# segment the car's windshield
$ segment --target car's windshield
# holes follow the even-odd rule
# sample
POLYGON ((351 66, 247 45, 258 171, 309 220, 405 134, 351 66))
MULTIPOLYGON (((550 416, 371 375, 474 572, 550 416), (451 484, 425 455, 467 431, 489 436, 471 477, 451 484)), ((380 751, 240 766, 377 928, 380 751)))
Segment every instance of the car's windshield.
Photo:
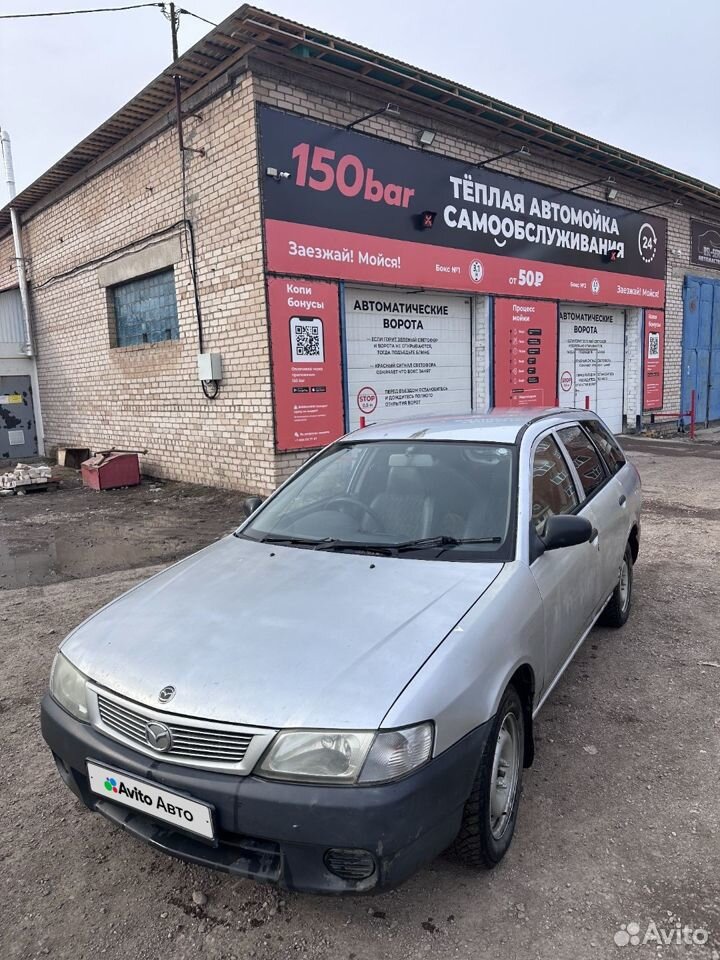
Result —
POLYGON ((514 486, 514 446, 474 442, 399 440, 337 443, 299 473, 241 528, 239 536, 300 547, 344 551, 365 551, 441 560, 506 560, 512 555, 515 507, 514 486))

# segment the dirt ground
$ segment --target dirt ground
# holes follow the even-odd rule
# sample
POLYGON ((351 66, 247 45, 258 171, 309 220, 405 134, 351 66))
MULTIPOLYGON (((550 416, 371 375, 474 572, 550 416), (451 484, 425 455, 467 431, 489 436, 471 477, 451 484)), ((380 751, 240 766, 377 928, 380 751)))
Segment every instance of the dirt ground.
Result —
POLYGON ((52 956, 69 960, 187 958, 282 960, 403 960, 416 957, 587 960, 617 956, 720 958, 720 465, 714 457, 685 455, 673 443, 632 443, 645 486, 644 526, 631 620, 622 631, 594 630, 537 719, 537 761, 526 773, 515 842, 506 860, 492 873, 475 873, 441 857, 398 890, 368 898, 329 899, 294 894, 182 864, 148 848, 81 807, 61 782, 39 733, 38 708, 58 642, 84 617, 164 564, 230 531, 240 519, 242 495, 168 483, 147 482, 140 488, 99 494, 83 490, 69 472, 59 492, 0 499, 0 810, 0 959, 52 956), (678 924, 696 932, 696 945, 678 945, 678 924), (659 950, 655 933, 673 940, 659 950))

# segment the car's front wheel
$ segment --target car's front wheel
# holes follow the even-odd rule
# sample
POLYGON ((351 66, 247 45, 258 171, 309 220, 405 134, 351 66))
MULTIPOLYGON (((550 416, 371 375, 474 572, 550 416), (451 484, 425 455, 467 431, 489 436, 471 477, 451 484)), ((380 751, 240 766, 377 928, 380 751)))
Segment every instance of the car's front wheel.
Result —
POLYGON ((633 573, 633 561, 631 548, 629 543, 626 548, 622 563, 618 582, 612 595, 600 617, 600 625, 616 628, 622 627, 629 617, 632 599, 633 573))
POLYGON ((524 718, 521 700, 515 688, 511 685, 505 692, 491 728, 472 790, 465 805, 461 827, 453 847, 458 858, 470 866, 492 868, 502 859, 511 844, 517 816, 523 767, 524 745, 524 718))

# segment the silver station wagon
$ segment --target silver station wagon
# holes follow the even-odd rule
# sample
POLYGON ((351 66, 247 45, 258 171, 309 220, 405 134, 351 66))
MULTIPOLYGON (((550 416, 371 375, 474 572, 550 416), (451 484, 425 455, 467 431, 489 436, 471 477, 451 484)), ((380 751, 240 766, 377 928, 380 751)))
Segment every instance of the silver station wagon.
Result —
POLYGON ((235 533, 161 572, 102 609, 70 634, 57 654, 42 709, 42 730, 63 781, 86 805, 151 845, 181 859, 299 890, 338 893, 376 890, 397 884, 449 846, 471 867, 493 867, 509 849, 516 823, 522 772, 533 760, 533 719, 597 619, 619 628, 630 611, 633 568, 640 544, 640 478, 604 424, 590 411, 535 411, 406 421, 368 427, 345 437, 314 456, 264 503, 253 497, 246 503, 247 519, 235 533))

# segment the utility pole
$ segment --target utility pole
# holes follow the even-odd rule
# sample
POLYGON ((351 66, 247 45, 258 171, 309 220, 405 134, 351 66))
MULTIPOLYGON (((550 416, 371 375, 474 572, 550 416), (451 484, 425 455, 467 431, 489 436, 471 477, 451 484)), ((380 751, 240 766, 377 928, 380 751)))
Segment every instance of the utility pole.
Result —
MULTIPOLYGON (((180 77, 178 73, 174 73, 173 77, 174 83, 177 120, 178 144, 182 160, 184 164, 184 143, 182 118, 181 89, 180 77)), ((178 47, 178 31, 179 15, 176 11, 175 2, 169 2, 169 12, 171 29, 173 64, 177 61, 179 56, 178 47)))
MULTIPOLYGON (((180 168, 182 203, 182 221, 189 268, 192 283, 196 317, 197 321, 199 353, 202 354, 204 350, 203 329, 195 259, 195 242, 192 224, 186 209, 186 151, 204 156, 205 150, 184 146, 181 79, 179 72, 173 72, 175 97, 178 144, 180 159, 180 168)), ((179 57, 178 38, 179 14, 173 1, 168 6, 171 29, 173 64, 177 62, 179 57)), ((201 387, 207 399, 214 399, 219 389, 217 381, 212 381, 215 386, 215 393, 209 393, 207 385, 204 380, 201 387)))

